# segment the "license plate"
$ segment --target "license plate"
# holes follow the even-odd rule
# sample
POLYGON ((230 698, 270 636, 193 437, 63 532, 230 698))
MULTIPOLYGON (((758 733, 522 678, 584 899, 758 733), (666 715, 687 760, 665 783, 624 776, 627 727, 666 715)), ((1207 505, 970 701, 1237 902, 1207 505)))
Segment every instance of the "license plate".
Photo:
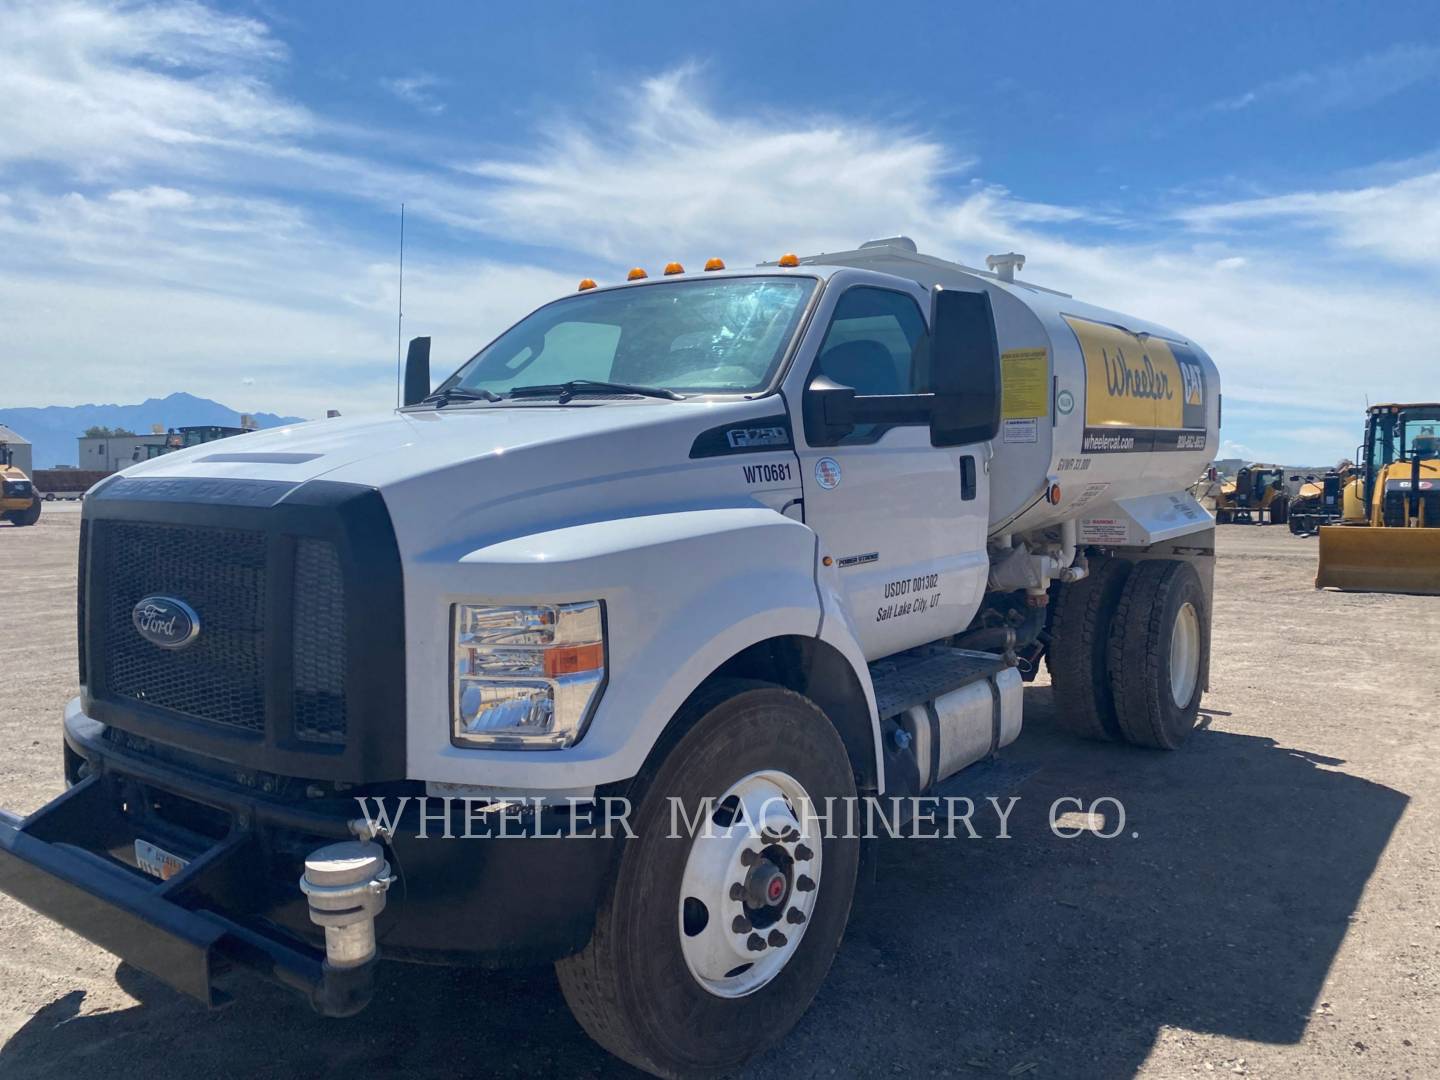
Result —
POLYGON ((135 839, 134 848, 137 865, 142 871, 163 880, 168 880, 176 875, 188 865, 188 860, 175 855, 143 839, 135 839))

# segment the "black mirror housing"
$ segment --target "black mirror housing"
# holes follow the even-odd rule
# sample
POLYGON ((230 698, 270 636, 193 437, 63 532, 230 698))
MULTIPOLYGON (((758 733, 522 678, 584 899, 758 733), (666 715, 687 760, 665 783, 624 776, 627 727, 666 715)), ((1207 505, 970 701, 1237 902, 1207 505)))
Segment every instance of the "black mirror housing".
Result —
POLYGON ((937 446, 961 445, 993 439, 999 430, 1001 397, 999 346, 989 294, 936 288, 932 291, 931 360, 934 400, 931 416, 931 442, 937 446))
POLYGON ((409 344, 404 372, 403 403, 408 406, 417 404, 430 394, 431 388, 429 361, 431 338, 427 336, 412 339, 409 344))
POLYGON ((837 383, 821 374, 811 382, 803 397, 803 417, 807 438, 812 445, 821 446, 835 445, 854 430, 857 422, 854 415, 856 392, 853 388, 837 383))

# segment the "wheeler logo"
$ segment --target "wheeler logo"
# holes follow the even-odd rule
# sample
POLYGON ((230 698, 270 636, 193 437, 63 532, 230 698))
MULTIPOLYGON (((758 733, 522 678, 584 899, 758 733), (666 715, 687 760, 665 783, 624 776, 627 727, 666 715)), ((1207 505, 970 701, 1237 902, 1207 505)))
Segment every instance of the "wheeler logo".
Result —
POLYGON ((132 622, 141 636, 158 647, 168 649, 179 649, 189 644, 198 636, 200 629, 199 617, 192 607, 177 599, 161 596, 150 596, 139 601, 132 610, 132 622))

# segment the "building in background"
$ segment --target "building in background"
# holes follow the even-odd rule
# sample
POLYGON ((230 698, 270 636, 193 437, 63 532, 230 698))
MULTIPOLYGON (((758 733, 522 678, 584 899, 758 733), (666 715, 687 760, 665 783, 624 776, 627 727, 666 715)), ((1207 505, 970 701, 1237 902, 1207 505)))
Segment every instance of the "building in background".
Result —
POLYGON ((0 424, 0 443, 6 443, 13 456, 12 461, 14 466, 30 477, 34 474, 31 443, 17 432, 0 424))

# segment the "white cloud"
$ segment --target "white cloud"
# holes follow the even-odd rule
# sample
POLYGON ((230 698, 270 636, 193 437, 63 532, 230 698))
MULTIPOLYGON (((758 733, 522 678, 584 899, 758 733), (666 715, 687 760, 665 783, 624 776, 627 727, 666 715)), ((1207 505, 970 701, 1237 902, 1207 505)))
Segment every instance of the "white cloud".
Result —
POLYGON ((305 108, 280 98, 265 81, 268 70, 286 56, 283 47, 255 20, 223 14, 189 1, 141 6, 62 0, 2 0, 0 14, 5 29, 0 70, 0 168, 22 162, 49 162, 78 177, 104 176, 141 164, 169 165, 188 159, 194 166, 221 150, 294 135, 310 130, 314 122, 305 108))
POLYGON ((442 81, 426 73, 406 76, 380 79, 381 86, 398 99, 424 113, 431 115, 438 115, 444 111, 446 105, 435 96, 434 91, 442 81))
POLYGON ((1374 104, 1417 84, 1440 76, 1440 47, 1414 43, 1402 43, 1381 51, 1319 69, 1302 71, 1263 83, 1238 95, 1215 102, 1210 107, 1211 111, 1232 112, 1275 101, 1286 102, 1314 111, 1363 107, 1374 104))
MULTIPOLYGON (((1178 219, 1199 230, 1213 231, 1244 228, 1270 223, 1325 231, 1328 240, 1343 250, 1388 261, 1405 262, 1440 272, 1440 169, 1383 184, 1351 189, 1301 192, 1191 208, 1180 212, 1178 219)), ((1354 263, 1356 273, 1366 272, 1366 264, 1354 263)))

